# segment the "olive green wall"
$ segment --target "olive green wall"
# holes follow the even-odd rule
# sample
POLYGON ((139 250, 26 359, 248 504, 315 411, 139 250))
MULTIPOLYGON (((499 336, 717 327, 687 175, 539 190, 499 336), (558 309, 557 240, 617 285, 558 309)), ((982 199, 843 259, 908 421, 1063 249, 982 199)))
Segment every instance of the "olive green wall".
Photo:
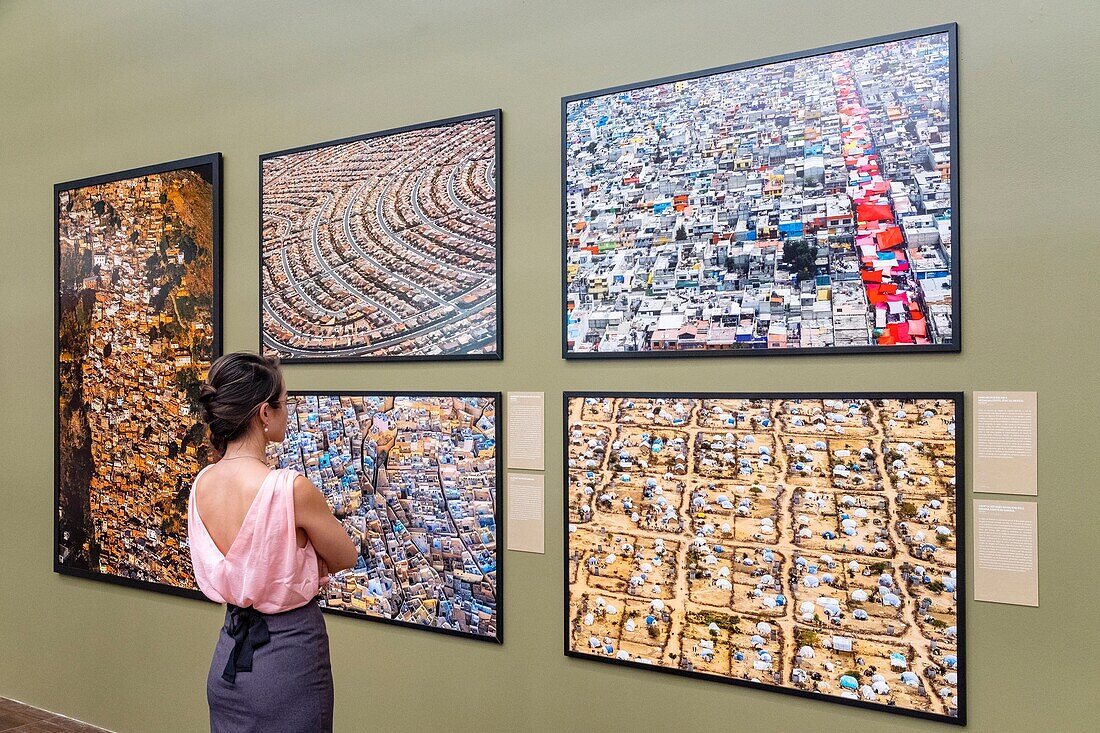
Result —
POLYGON ((262 152, 496 107, 504 108, 505 361, 494 363, 290 367, 290 388, 545 390, 547 397, 547 554, 505 553, 505 645, 497 646, 342 618, 330 618, 338 731, 429 729, 465 731, 837 730, 850 725, 908 732, 943 728, 937 723, 563 657, 559 402, 562 389, 717 390, 967 390, 986 389, 1038 390, 1040 399, 1040 557, 1043 607, 1035 609, 968 602, 969 712, 974 731, 1082 730, 1098 717, 1096 473, 1098 397, 1095 274, 1100 268, 1096 231, 1099 3, 1091 1, 712 2, 247 2, 236 0, 196 2, 0 0, 0 452, 0 693, 127 733, 205 730, 204 680, 221 614, 214 605, 52 574, 52 183, 214 151, 224 152, 225 348, 257 347, 257 155, 262 152), (559 356, 559 99, 561 95, 947 22, 959 22, 963 351, 955 355, 753 358, 565 363, 559 356))

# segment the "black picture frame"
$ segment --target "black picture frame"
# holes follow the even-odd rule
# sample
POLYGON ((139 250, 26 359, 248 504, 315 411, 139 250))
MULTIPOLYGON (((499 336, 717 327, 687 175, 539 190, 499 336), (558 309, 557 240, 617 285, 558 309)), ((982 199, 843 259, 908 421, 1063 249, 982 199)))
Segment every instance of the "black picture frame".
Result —
POLYGON ((54 400, 53 404, 54 440, 54 487, 53 520, 54 532, 52 549, 53 571, 58 574, 195 599, 206 599, 197 589, 109 574, 66 565, 60 561, 58 550, 61 540, 60 496, 61 488, 61 431, 59 406, 61 397, 60 342, 61 311, 60 242, 60 195, 66 191, 179 170, 192 169, 209 166, 211 173, 212 207, 212 264, 213 268, 212 341, 213 359, 223 354, 222 187, 223 183, 222 154, 219 152, 58 183, 53 187, 54 271, 54 400))
POLYGON ((496 547, 496 634, 492 636, 474 634, 456 630, 430 626, 388 618, 321 606, 323 611, 329 614, 419 630, 501 645, 504 640, 504 566, 505 542, 504 503, 505 499, 502 442, 503 433, 501 408, 503 404, 502 393, 489 391, 344 390, 287 390, 288 398, 315 396, 344 397, 399 397, 474 398, 494 400, 495 462, 495 474, 496 490, 494 515, 496 547))
POLYGON ((563 652, 566 657, 658 672, 750 689, 781 693, 806 699, 824 701, 859 708, 965 726, 967 698, 965 612, 969 591, 966 572, 965 453, 964 392, 853 391, 803 392, 695 392, 673 391, 668 392, 607 390, 603 391, 563 391, 562 410, 562 547, 563 569, 563 652), (569 523, 570 473, 569 465, 570 401, 575 398, 620 399, 627 398, 650 399, 755 399, 765 400, 798 399, 810 400, 843 399, 952 400, 955 406, 955 464, 956 468, 955 515, 957 598, 957 637, 958 713, 955 717, 812 692, 789 687, 725 677, 717 675, 576 652, 571 649, 570 638, 571 598, 570 591, 570 542, 569 523))
POLYGON ((959 353, 962 342, 960 253, 960 190, 958 60, 958 25, 953 22, 944 24, 768 57, 565 96, 561 100, 561 172, 561 351, 563 359, 676 358, 755 356, 789 356, 859 354, 959 353), (952 337, 949 343, 846 346, 791 348, 754 348, 593 352, 577 352, 569 348, 568 240, 569 228, 568 202, 568 110, 570 103, 596 97, 800 59, 925 36, 946 33, 949 47, 950 99, 951 211, 952 255, 950 264, 952 337))
POLYGON ((478 119, 492 118, 495 130, 495 158, 493 173, 496 201, 495 214, 496 268, 495 287, 496 329, 495 336, 496 350, 491 353, 462 353, 431 355, 425 354, 382 356, 281 356, 281 362, 287 364, 422 362, 466 361, 498 361, 503 359, 504 314, 503 289, 503 139, 502 110, 498 108, 479 112, 418 123, 261 154, 258 167, 259 187, 258 211, 259 283, 259 353, 267 353, 266 336, 264 326, 264 261, 263 257, 264 217, 264 165, 265 161, 293 154, 318 150, 335 146, 381 138, 424 129, 450 126, 478 119))

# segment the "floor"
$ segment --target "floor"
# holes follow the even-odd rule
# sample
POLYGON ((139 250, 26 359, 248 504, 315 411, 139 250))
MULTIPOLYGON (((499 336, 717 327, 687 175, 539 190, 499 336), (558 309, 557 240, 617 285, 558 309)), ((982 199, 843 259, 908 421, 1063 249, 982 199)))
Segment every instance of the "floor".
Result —
POLYGON ((0 698, 0 733, 110 733, 102 729, 47 711, 36 708, 11 700, 0 698))

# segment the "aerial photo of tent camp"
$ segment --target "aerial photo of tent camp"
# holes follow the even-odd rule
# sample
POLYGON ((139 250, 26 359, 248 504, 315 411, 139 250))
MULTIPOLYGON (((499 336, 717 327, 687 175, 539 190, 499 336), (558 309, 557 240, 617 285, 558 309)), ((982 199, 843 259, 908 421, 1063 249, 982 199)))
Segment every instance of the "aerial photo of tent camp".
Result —
POLYGON ((184 543, 187 498, 192 478, 208 460, 205 429, 198 416, 198 388, 216 352, 217 173, 221 158, 216 155, 57 186, 57 379, 56 570, 95 578, 194 589, 190 558, 184 543))
POLYGON ((809 396, 655 395, 566 393, 567 654, 637 665, 650 665, 695 676, 765 686, 932 718, 960 720, 962 656, 958 599, 961 541, 956 534, 957 395, 839 395, 809 396))
POLYGON ((822 350, 873 351, 896 347, 912 350, 957 350, 957 278, 954 217, 954 127, 951 28, 886 42, 866 41, 841 50, 627 88, 570 97, 563 100, 565 305, 565 356, 822 350))
POLYGON ((499 358, 498 157, 499 112, 488 113, 266 155, 261 158, 262 254, 262 345, 265 352, 279 354, 284 361, 352 361, 357 360, 499 358))
POLYGON ((290 393, 287 439, 269 451, 274 464, 299 470, 322 489, 332 509, 361 550, 356 567, 336 574, 322 595, 322 605, 331 610, 500 641, 498 582, 497 399, 494 395, 368 395, 357 393, 290 393))

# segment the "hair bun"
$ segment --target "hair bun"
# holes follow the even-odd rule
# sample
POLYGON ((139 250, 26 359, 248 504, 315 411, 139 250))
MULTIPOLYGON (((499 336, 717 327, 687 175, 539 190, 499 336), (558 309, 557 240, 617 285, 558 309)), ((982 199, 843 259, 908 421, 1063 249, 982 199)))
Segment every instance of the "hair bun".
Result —
POLYGON ((213 398, 217 392, 216 388, 207 383, 203 383, 200 387, 199 392, 199 396, 200 400, 208 400, 213 398))

